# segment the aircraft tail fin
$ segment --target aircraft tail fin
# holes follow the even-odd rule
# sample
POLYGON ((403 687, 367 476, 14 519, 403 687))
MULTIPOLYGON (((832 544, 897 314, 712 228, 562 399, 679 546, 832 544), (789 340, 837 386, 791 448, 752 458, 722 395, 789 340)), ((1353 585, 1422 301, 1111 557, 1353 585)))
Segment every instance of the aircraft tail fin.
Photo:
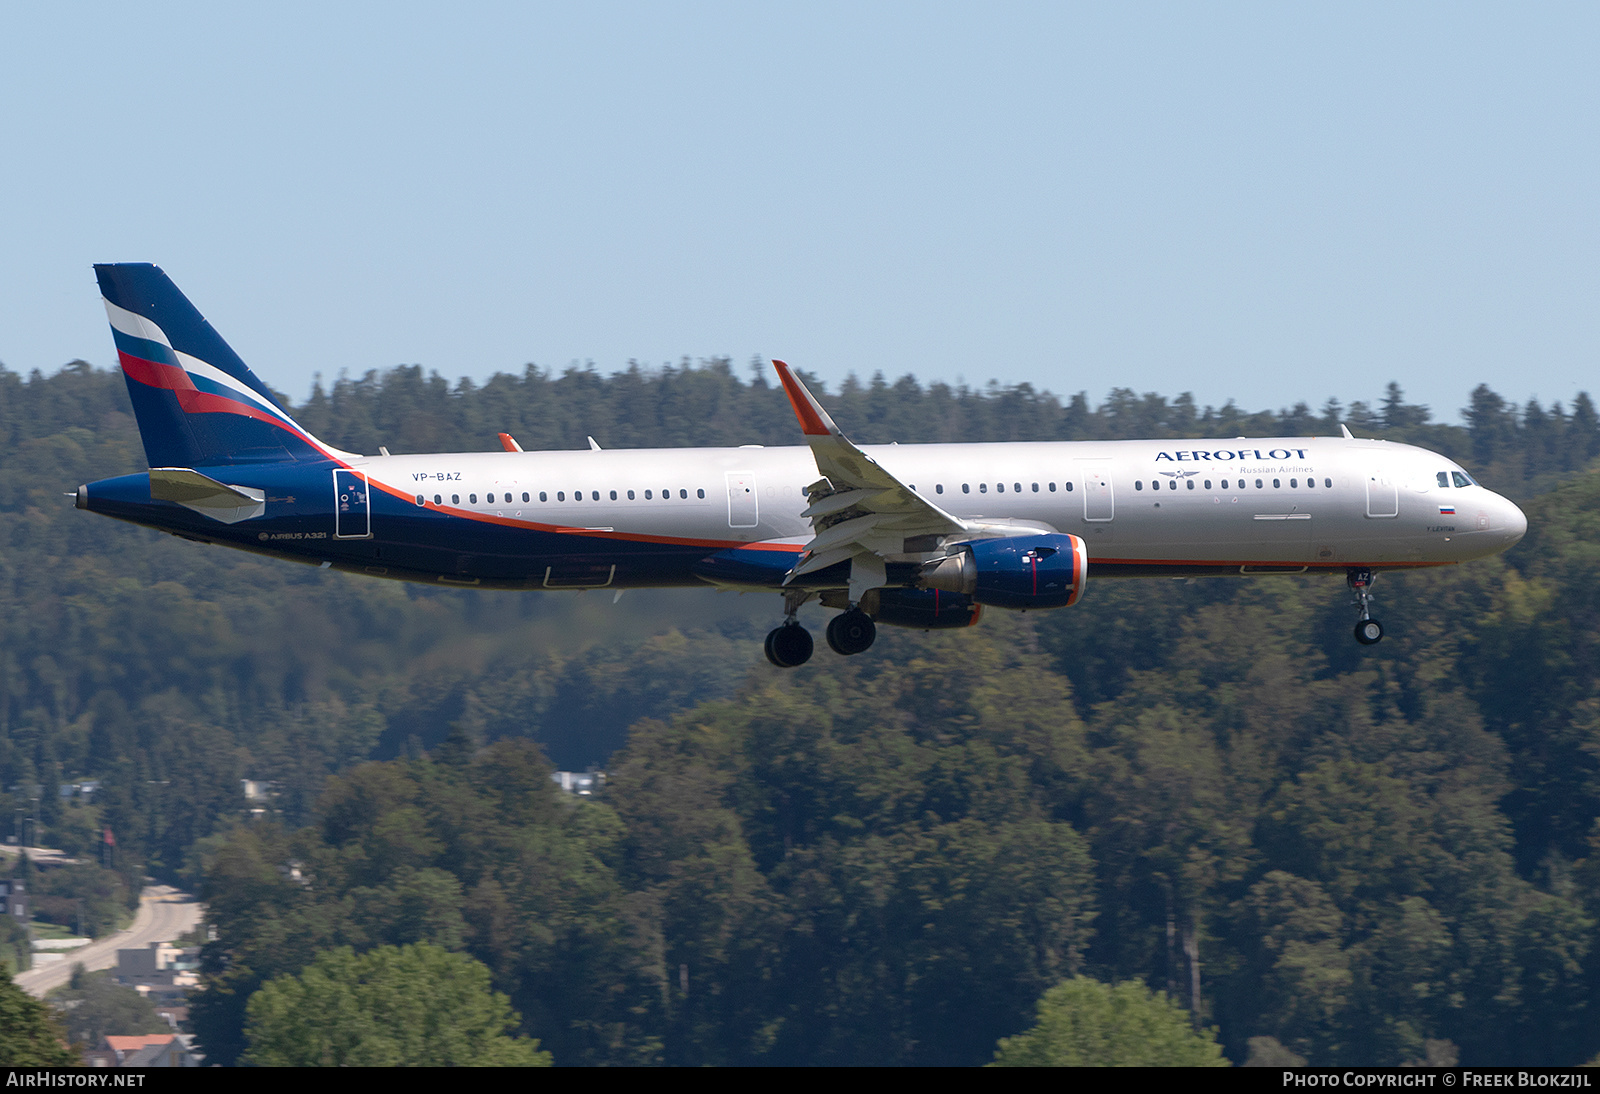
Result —
POLYGON ((159 267, 147 263, 99 264, 94 267, 150 466, 185 468, 298 460, 323 460, 350 455, 325 446, 299 425, 159 267))

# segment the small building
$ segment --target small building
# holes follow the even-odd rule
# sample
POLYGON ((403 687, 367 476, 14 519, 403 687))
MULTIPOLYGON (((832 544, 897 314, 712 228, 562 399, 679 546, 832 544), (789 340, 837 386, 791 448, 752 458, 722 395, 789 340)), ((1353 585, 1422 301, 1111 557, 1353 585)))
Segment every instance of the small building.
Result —
POLYGON ((133 987, 156 1004, 181 1004, 185 999, 187 990, 198 985, 197 971, 199 954, 198 947, 180 949, 166 942, 155 942, 144 948, 118 949, 114 978, 120 983, 133 987))
POLYGON ((552 773, 551 778, 564 792, 577 796, 591 796, 605 785, 605 773, 591 769, 586 772, 557 771, 552 773))
POLYGON ((25 927, 30 923, 31 917, 26 890, 26 882, 17 878, 0 879, 0 914, 8 915, 25 927))
POLYGON ((194 1051, 192 1036, 168 1033, 149 1035, 108 1035, 104 1037, 101 1046, 86 1053, 84 1062, 92 1067, 202 1067, 203 1057, 194 1051))

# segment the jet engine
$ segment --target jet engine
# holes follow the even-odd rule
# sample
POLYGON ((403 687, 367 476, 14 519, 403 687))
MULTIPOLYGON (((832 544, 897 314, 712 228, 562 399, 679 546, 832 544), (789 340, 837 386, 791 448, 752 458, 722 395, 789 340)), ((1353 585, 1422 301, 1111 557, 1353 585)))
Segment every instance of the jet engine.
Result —
POLYGON ((981 609, 970 596, 934 589, 885 588, 875 591, 876 607, 871 613, 875 623, 921 629, 946 629, 973 626, 978 620, 981 609))
POLYGON ((969 596, 978 604, 1011 609, 1040 609, 1070 606, 1081 597, 1086 581, 1087 551, 1083 540, 1071 534, 1044 534, 972 541, 958 546, 957 552, 924 565, 917 584, 924 590, 936 590, 969 596))

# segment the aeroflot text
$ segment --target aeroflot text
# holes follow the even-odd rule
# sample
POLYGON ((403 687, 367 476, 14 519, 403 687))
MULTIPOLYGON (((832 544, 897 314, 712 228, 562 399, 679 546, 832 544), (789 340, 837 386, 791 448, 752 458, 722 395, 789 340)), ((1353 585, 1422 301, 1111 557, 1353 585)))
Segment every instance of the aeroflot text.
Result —
MULTIPOLYGON (((1454 1073, 1446 1073, 1442 1084, 1436 1082, 1438 1072, 1384 1072, 1302 1073, 1285 1069, 1283 1073, 1283 1087, 1419 1087, 1454 1086, 1456 1077, 1454 1073)), ((1461 1087, 1543 1087, 1590 1088, 1589 1075, 1582 1073, 1531 1073, 1526 1071, 1487 1073, 1464 1070, 1459 1073, 1461 1087)))
POLYGON ((1265 454, 1260 450, 1225 450, 1209 451, 1199 450, 1160 452, 1155 457, 1157 462, 1164 460, 1178 462, 1213 461, 1227 462, 1250 459, 1261 460, 1284 460, 1293 457, 1303 460, 1307 458, 1305 449, 1279 449, 1271 449, 1265 454))

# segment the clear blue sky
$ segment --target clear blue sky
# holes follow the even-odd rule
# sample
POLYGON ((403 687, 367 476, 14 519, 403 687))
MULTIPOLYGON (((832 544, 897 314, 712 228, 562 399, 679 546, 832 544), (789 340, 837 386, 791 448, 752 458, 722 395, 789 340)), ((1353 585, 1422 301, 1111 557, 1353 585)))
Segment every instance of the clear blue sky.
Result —
POLYGON ((313 378, 414 362, 452 377, 592 360, 601 371, 689 358, 780 356, 835 383, 849 373, 1031 384, 1101 398, 1113 385, 1259 408, 1379 396, 1389 379, 1451 421, 1480 381, 1516 401, 1600 391, 1600 216, 1597 212, 1600 4, 1353 4, 305 4, 147 4, 9 4, 0 21, 0 361, 13 370, 53 369, 76 356, 109 366, 113 351, 89 265, 99 260, 161 264, 266 381, 303 399, 313 378))

